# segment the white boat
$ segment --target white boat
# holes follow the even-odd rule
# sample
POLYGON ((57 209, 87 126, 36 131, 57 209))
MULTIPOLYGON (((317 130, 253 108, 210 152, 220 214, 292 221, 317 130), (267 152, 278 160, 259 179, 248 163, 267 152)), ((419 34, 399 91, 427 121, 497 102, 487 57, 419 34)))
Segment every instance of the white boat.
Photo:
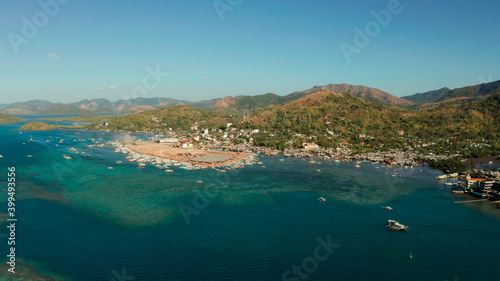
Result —
POLYGON ((386 226, 388 228, 391 230, 396 231, 405 231, 409 230, 409 226, 406 226, 394 220, 388 220, 386 226))
POLYGON ((5 156, 1 155, 0 154, 0 158, 3 158, 5 156))
POLYGON ((393 208, 389 206, 380 206, 380 207, 390 211, 394 209, 393 208))
POLYGON ((168 169, 164 171, 167 173, 171 173, 174 171, 170 169, 168 169))
POLYGON ((319 197, 318 200, 318 201, 322 202, 322 203, 326 201, 327 200, 323 197, 319 197))
POLYGON ((439 175, 441 176, 437 176, 436 179, 437 180, 441 180, 446 179, 449 177, 446 175, 439 175))

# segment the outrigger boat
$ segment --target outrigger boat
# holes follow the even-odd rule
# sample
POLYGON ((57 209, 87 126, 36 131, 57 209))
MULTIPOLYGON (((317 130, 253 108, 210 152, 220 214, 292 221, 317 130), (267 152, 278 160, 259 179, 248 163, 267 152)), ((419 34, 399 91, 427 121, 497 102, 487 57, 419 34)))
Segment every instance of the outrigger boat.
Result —
POLYGON ((390 230, 397 231, 405 231, 409 230, 409 226, 406 226, 394 220, 388 220, 387 223, 386 227, 390 229, 390 230))

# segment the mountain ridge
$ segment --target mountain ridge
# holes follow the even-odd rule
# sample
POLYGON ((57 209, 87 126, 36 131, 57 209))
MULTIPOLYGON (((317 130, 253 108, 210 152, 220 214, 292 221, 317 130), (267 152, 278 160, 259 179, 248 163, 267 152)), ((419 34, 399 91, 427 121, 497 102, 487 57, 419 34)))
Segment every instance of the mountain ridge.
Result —
POLYGON ((443 102, 449 100, 463 100, 455 98, 469 98, 472 100, 483 99, 493 94, 500 92, 500 80, 497 81, 468 86, 458 88, 450 89, 446 87, 439 89, 407 96, 401 98, 412 101, 416 103, 417 105, 430 104, 438 102, 443 102))
POLYGON ((44 100, 34 100, 9 104, 0 104, 0 112, 19 115, 84 114, 115 113, 131 113, 151 110, 183 104, 198 108, 241 115, 249 115, 269 107, 293 101, 315 92, 328 91, 339 93, 349 92, 353 95, 362 99, 384 105, 402 108, 408 108, 425 104, 431 104, 447 100, 464 100, 455 98, 460 97, 483 98, 495 92, 500 92, 500 80, 492 83, 487 83, 450 90, 446 87, 436 90, 400 98, 378 89, 360 85, 343 84, 330 84, 323 86, 315 86, 305 90, 293 92, 287 95, 278 95, 271 93, 249 96, 230 96, 200 101, 192 101, 180 100, 168 97, 159 97, 147 98, 141 97, 127 100, 121 99, 112 102, 104 98, 94 99, 86 99, 68 104, 54 103, 44 100))

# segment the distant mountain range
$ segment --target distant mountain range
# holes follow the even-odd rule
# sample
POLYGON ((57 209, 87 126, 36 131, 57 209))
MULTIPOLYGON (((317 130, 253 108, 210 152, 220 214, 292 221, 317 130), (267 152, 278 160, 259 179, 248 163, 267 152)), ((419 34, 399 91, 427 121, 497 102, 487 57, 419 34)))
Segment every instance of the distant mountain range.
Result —
POLYGON ((282 96, 271 93, 252 96, 232 96, 202 101, 189 101, 163 97, 147 98, 138 98, 127 100, 120 100, 112 102, 106 99, 86 99, 78 102, 66 104, 54 103, 44 100, 34 100, 9 104, 0 104, 0 112, 15 115, 56 115, 89 114, 134 113, 148 111, 178 105, 186 105, 216 112, 229 113, 248 116, 254 113, 269 107, 294 101, 310 94, 322 91, 329 91, 337 93, 350 93, 354 96, 369 101, 388 106, 404 108, 419 106, 439 105, 441 103, 452 103, 466 99, 481 99, 500 91, 500 81, 455 89, 443 88, 400 98, 378 89, 359 85, 341 84, 330 84, 322 86, 315 86, 306 90, 294 92, 288 95, 282 96))
MULTIPOLYGON (((460 136, 464 138, 500 138, 500 93, 490 95, 485 98, 461 104, 445 104, 426 110, 404 109, 368 101, 349 92, 339 93, 326 90, 303 95, 296 92, 294 97, 302 96, 291 101, 263 109, 247 117, 221 112, 216 112, 184 105, 178 105, 167 108, 132 114, 110 120, 105 130, 147 131, 159 133, 167 131, 171 128, 191 131, 194 125, 200 129, 225 128, 227 123, 237 124, 242 128, 258 128, 275 132, 272 136, 266 134, 255 137, 256 145, 272 146, 283 149, 290 140, 290 134, 316 135, 318 144, 325 147, 335 146, 328 137, 334 135, 370 143, 375 146, 390 143, 391 147, 403 148, 406 144, 397 137, 401 135, 411 135, 426 139, 433 137, 444 138, 460 136)), ((238 98, 227 97, 217 102, 218 106, 230 107, 238 104, 238 98)), ((258 102, 263 97, 257 97, 258 102)))
POLYGON ((25 119, 14 116, 7 114, 0 113, 0 124, 6 124, 20 122, 26 121, 25 119))
POLYGON ((409 96, 402 97, 402 98, 413 102, 416 104, 425 104, 434 103, 451 102, 463 100, 466 98, 475 99, 473 100, 487 98, 490 95, 500 92, 500 80, 494 82, 486 83, 454 89, 444 88, 423 93, 419 93, 409 96))
POLYGON ((153 98, 139 98, 127 100, 120 100, 113 102, 106 99, 94 99, 90 100, 86 99, 78 102, 68 104, 54 103, 44 100, 35 100, 10 104, 0 104, 0 112, 19 115, 49 115, 82 114, 125 113, 134 113, 164 108, 176 105, 188 105, 194 107, 218 112, 235 113, 241 115, 248 115, 268 107, 293 101, 312 93, 324 90, 336 92, 349 92, 358 97, 371 101, 391 106, 402 107, 407 107, 413 105, 413 102, 399 98, 380 90, 364 86, 360 86, 345 84, 330 84, 323 86, 316 86, 307 90, 299 91, 284 96, 268 93, 263 95, 247 96, 227 96, 223 98, 201 101, 190 101, 159 97, 153 98))
POLYGON ((442 97, 451 91, 452 90, 446 87, 445 87, 440 89, 426 92, 422 93, 418 93, 410 96, 405 96, 401 98, 406 100, 414 102, 416 104, 432 103, 437 101, 442 97))

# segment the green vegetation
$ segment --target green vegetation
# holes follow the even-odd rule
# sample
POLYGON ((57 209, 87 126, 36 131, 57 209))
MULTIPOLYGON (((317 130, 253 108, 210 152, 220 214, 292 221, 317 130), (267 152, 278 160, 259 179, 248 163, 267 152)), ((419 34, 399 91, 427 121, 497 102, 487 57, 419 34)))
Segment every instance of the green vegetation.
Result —
POLYGON ((12 115, 0 113, 0 124, 7 124, 21 122, 25 121, 25 119, 17 117, 12 115))
POLYGON ((39 122, 29 122, 31 123, 27 123, 20 128, 20 130, 42 131, 49 130, 53 130, 57 128, 57 126, 56 125, 39 122))
MULTIPOLYGON (((500 94, 490 95, 485 99, 460 103, 436 105, 432 108, 418 108, 410 110, 386 106, 359 98, 349 93, 339 94, 323 91, 311 94, 291 102, 266 108, 245 119, 240 116, 214 112, 182 105, 124 116, 108 120, 108 124, 103 126, 102 120, 95 122, 89 128, 132 131, 145 131, 162 133, 171 129, 177 131, 191 131, 192 124, 199 123, 198 128, 226 130, 226 123, 230 123, 239 130, 250 130, 259 129, 261 133, 237 137, 236 142, 240 143, 253 137, 254 145, 274 148, 282 150, 291 147, 300 148, 303 142, 314 142, 325 148, 334 148, 340 145, 348 145, 352 153, 359 153, 397 149, 403 151, 414 150, 425 154, 430 153, 453 156, 457 155, 464 158, 477 158, 500 155, 500 94)), ((452 171, 463 169, 464 165, 458 158, 453 161, 429 163, 433 166, 452 171)))
POLYGON ((15 273, 9 273, 8 270, 11 266, 8 264, 9 258, 5 258, 1 260, 0 270, 4 272, 0 280, 12 281, 17 280, 42 281, 46 281, 49 280, 54 281, 73 280, 70 278, 47 270, 47 266, 43 263, 31 261, 21 257, 16 256, 16 260, 15 273))
POLYGON ((71 129, 83 129, 87 126, 66 126, 56 125, 39 122, 30 122, 23 125, 20 129, 20 130, 37 131, 55 130, 56 129, 60 128, 71 129))
POLYGON ((41 118, 36 120, 51 121, 61 121, 80 122, 95 123, 97 124, 107 122, 113 119, 121 117, 120 115, 90 115, 86 114, 86 115, 73 116, 67 117, 68 116, 63 117, 49 118, 41 118))
POLYGON ((374 103, 358 98, 351 94, 347 93, 341 95, 330 94, 323 99, 315 101, 309 100, 305 100, 302 102, 294 102, 278 106, 256 113, 246 124, 247 127, 256 127, 262 129, 273 129, 278 132, 293 132, 301 134, 307 134, 324 135, 328 131, 333 132, 346 138, 357 138, 360 134, 377 136, 378 137, 396 137, 398 130, 409 128, 405 121, 404 110, 390 107, 374 103))
MULTIPOLYGON (((227 123, 232 123, 241 119, 241 117, 232 115, 227 113, 216 113, 205 110, 182 105, 174 106, 158 110, 143 112, 125 116, 109 120, 109 124, 104 128, 111 130, 142 131, 164 132, 171 128, 178 130, 190 130, 193 124, 198 123, 200 128, 225 128, 227 123)), ((89 127, 94 128, 101 126, 97 122, 89 127)))
POLYGON ((294 100, 306 95, 307 94, 292 94, 285 96, 280 96, 272 93, 268 93, 263 95, 249 96, 239 96, 230 99, 235 102, 231 104, 227 107, 213 107, 210 109, 219 112, 223 112, 237 114, 242 114, 245 112, 252 114, 259 111, 275 105, 286 103, 294 100))
POLYGON ((461 97, 479 98, 487 96, 496 93, 500 93, 500 80, 494 82, 486 83, 478 85, 470 86, 459 88, 453 90, 441 97, 438 101, 442 101, 454 98, 461 97))
POLYGON ((414 134, 422 138, 436 137, 440 138, 457 137, 461 139, 473 139, 477 138, 496 139, 500 139, 500 94, 490 95, 487 99, 456 105, 452 105, 444 106, 434 110, 428 110, 417 112, 412 122, 416 126, 410 131, 414 134))
POLYGON ((418 93, 410 96, 402 97, 402 98, 413 102, 417 104, 431 103, 435 102, 445 95, 451 91, 451 89, 450 89, 446 87, 440 89, 426 92, 424 93, 418 93))
POLYGON ((441 169, 443 171, 449 173, 461 172, 465 170, 466 170, 466 166, 463 162, 459 161, 462 159, 458 158, 449 158, 451 159, 439 160, 430 160, 424 161, 428 163, 430 167, 435 168, 441 169))

